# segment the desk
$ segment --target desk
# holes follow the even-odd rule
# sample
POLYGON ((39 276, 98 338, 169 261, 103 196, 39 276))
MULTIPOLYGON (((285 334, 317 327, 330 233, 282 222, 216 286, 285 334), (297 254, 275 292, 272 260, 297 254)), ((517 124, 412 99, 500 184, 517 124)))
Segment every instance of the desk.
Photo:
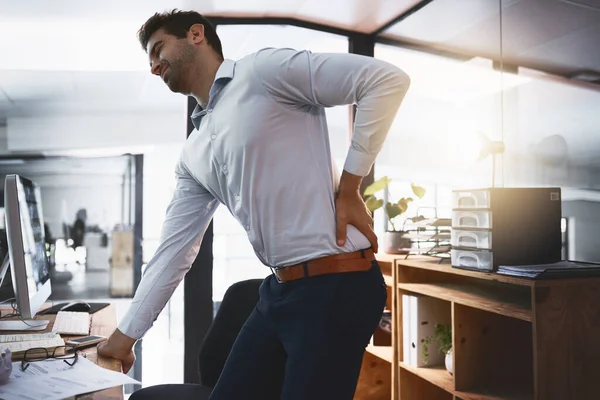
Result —
MULTIPOLYGON (((113 332, 116 327, 116 311, 113 305, 109 306, 91 315, 91 324, 90 335, 108 336, 113 332)), ((122 372, 122 366, 120 361, 102 357, 98 357, 95 346, 81 350, 79 354, 85 354, 86 358, 102 367, 113 371, 122 372)), ((68 399, 89 400, 98 400, 102 399, 119 400, 123 399, 123 386, 118 386, 107 389, 70 398, 68 399)), ((44 332, 51 332, 56 315, 39 315, 34 318, 51 321, 44 332)), ((62 335, 65 341, 82 336, 62 335)), ((0 331, 0 334, 32 333, 31 331, 27 332, 12 332, 0 331)), ((37 331, 34 333, 42 333, 42 331, 37 331)))

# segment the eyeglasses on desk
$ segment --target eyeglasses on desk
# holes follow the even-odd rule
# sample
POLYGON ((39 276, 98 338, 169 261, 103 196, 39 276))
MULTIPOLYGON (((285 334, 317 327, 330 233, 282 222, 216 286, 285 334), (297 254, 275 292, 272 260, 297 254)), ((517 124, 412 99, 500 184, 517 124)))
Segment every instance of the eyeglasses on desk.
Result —
POLYGON ((24 354, 21 364, 21 370, 24 371, 28 368, 31 362, 42 361, 50 359, 62 360, 70 366, 72 366, 78 361, 78 354, 75 347, 66 345, 68 346, 59 346, 51 350, 44 348, 32 348, 27 350, 24 354))

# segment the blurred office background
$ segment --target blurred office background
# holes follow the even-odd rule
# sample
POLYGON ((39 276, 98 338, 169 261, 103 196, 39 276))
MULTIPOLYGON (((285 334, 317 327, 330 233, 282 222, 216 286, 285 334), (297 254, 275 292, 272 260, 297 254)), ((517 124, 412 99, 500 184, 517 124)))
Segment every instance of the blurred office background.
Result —
MULTIPOLYGON (((388 1, 336 0, 226 1, 156 0, 134 1, 0 1, 0 173, 20 173, 41 185, 45 218, 55 242, 56 277, 53 287, 53 299, 118 299, 120 313, 126 310, 130 292, 111 292, 110 260, 118 234, 129 231, 134 242, 131 277, 134 286, 158 243, 160 228, 174 185, 173 168, 186 137, 189 111, 186 98, 170 92, 160 79, 150 74, 146 55, 134 35, 144 21, 155 12, 173 8, 195 9, 214 19, 227 58, 236 59, 264 47, 284 46, 321 52, 369 52, 406 70, 413 82, 374 168, 372 178, 391 177, 390 196, 409 195, 411 181, 428 189, 418 206, 434 210, 439 217, 450 217, 451 189, 491 186, 493 172, 497 186, 559 186, 562 190, 566 258, 600 262, 600 249, 595 243, 600 230, 600 56, 597 43, 600 36, 600 0, 404 0, 388 1), (496 158, 496 169, 492 168, 493 157, 477 158, 486 140, 504 142, 505 152, 496 158), (88 213, 82 246, 73 246, 71 232, 79 210, 88 213)), ((184 381, 184 289, 182 284, 146 338, 136 367, 145 385, 184 381), (152 346, 168 340, 169 346, 152 346)), ((216 213, 212 227, 212 298, 216 309, 226 289, 235 281, 266 276, 270 271, 258 262, 242 229, 223 206, 216 213)), ((333 157, 341 169, 351 133, 351 106, 327 109, 333 157)), ((383 215, 377 212, 375 228, 381 236, 386 228, 383 215)))

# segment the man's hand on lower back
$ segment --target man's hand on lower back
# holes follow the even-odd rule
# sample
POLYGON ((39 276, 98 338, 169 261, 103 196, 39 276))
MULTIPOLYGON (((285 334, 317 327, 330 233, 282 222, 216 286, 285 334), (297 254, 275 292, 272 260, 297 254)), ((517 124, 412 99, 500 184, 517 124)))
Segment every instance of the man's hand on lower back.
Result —
POLYGON ((371 215, 362 198, 358 189, 362 178, 348 173, 344 171, 340 184, 340 189, 336 197, 335 205, 336 211, 336 237, 339 246, 344 246, 347 235, 347 225, 349 224, 354 226, 367 237, 375 253, 378 249, 378 244, 377 237, 373 229, 373 220, 371 215))
POLYGON ((129 337, 122 333, 117 329, 109 338, 107 341, 100 343, 97 347, 98 355, 119 360, 122 362, 123 369, 123 373, 127 373, 131 368, 135 360, 135 355, 133 352, 133 345, 135 344, 136 340, 129 337))

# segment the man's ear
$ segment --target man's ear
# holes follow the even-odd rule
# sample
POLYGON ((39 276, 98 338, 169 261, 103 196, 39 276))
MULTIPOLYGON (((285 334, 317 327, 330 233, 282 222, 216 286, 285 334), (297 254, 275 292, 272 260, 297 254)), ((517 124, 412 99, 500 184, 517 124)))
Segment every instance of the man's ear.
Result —
POLYGON ((205 38, 204 33, 204 25, 200 24, 193 24, 188 31, 188 37, 192 42, 194 44, 200 44, 204 39, 205 38))

